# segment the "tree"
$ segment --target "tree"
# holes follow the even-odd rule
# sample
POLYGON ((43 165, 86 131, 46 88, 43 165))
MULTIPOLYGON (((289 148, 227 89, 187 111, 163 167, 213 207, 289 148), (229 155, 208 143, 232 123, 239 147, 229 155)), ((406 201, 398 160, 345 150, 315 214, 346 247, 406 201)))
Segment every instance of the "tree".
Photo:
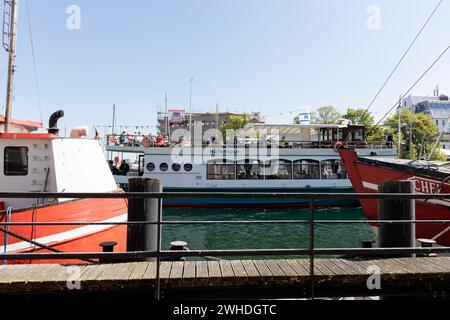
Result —
POLYGON ((386 132, 385 128, 373 125, 374 121, 374 117, 371 112, 364 109, 356 109, 348 108, 346 112, 342 117, 350 121, 352 125, 360 124, 365 126, 366 138, 367 142, 375 142, 384 141, 388 133, 386 132))
POLYGON ((360 124, 367 126, 369 126, 373 124, 374 118, 372 114, 368 111, 365 109, 356 109, 348 108, 346 112, 342 117, 345 119, 349 120, 353 125, 360 124))
POLYGON ((316 111, 311 114, 312 123, 323 124, 334 124, 338 122, 341 117, 340 113, 335 107, 331 106, 325 106, 318 108, 316 111))
MULTIPOLYGON (((332 106, 324 106, 317 109, 316 112, 311 112, 310 117, 311 115, 311 123, 320 124, 334 124, 338 122, 341 116, 340 112, 334 107, 332 106)), ((294 124, 300 124, 299 118, 297 115, 294 119, 294 124)))
MULTIPOLYGON (((412 155, 414 159, 417 159, 425 157, 430 153, 435 142, 435 138, 438 133, 438 128, 430 116, 424 113, 413 113, 409 110, 405 109, 401 111, 400 120, 400 124, 401 128, 400 132, 401 142, 405 143, 407 152, 406 157, 410 159, 410 152, 412 147, 412 155), (410 129, 412 126, 412 141, 410 141, 410 129)), ((399 114, 396 113, 384 122, 384 126, 388 128, 396 137, 398 140, 398 126, 399 114)), ((440 159, 443 155, 439 152, 435 152, 432 157, 432 159, 440 159)))
POLYGON ((226 140, 226 131, 229 130, 234 130, 234 131, 242 129, 249 123, 251 122, 251 118, 248 114, 244 114, 242 115, 231 115, 229 121, 221 126, 220 129, 222 133, 222 135, 226 140))

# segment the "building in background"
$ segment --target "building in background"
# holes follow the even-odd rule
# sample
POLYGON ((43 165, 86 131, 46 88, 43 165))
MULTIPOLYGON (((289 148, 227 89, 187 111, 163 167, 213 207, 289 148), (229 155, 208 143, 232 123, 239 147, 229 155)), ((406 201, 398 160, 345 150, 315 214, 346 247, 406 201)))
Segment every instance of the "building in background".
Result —
MULTIPOLYGON (((220 129, 220 127, 230 121, 231 116, 242 116, 246 113, 238 113, 224 112, 213 113, 209 112, 205 113, 193 113, 191 115, 182 109, 168 109, 167 113, 159 111, 157 116, 158 122, 157 128, 158 130, 158 134, 171 137, 171 133, 178 129, 184 129, 188 131, 190 130, 189 121, 192 117, 192 130, 201 128, 202 136, 205 143, 207 138, 203 133, 210 129, 220 129)), ((247 113, 250 118, 250 123, 264 123, 259 112, 247 113)))
MULTIPOLYGON (((10 128, 10 132, 13 133, 28 133, 36 131, 42 128, 42 123, 34 121, 25 121, 13 119, 11 119, 10 128)), ((2 115, 0 115, 0 133, 3 133, 4 131, 5 117, 2 115)))
MULTIPOLYGON (((410 95, 402 100, 402 109, 412 110, 413 113, 424 113, 429 115, 438 128, 439 133, 445 128, 447 121, 450 116, 450 103, 449 99, 447 95, 440 95, 438 88, 434 92, 433 96, 414 96, 410 95)), ((442 145, 442 149, 446 150, 450 150, 450 126, 446 131, 441 140, 442 145)))

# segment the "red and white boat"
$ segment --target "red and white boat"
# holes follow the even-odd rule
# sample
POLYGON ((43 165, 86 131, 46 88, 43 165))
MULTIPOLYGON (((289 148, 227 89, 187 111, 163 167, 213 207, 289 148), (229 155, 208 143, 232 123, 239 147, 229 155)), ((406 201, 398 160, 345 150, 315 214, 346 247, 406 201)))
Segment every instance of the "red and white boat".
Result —
MULTIPOLYGON (((104 156, 98 140, 87 138, 87 128, 74 129, 69 137, 58 136, 57 121, 64 114, 61 110, 50 117, 48 133, 32 133, 43 125, 35 122, 15 120, 11 118, 11 109, 13 90, 13 77, 15 69, 16 36, 18 1, 5 1, 4 18, 11 19, 4 22, 4 47, 8 52, 8 77, 5 116, 0 118, 0 192, 115 192, 119 191, 104 156)), ((5 224, 0 226, 0 253, 44 252, 56 249, 65 252, 92 252, 101 251, 99 244, 106 241, 114 241, 118 243, 115 251, 126 251, 126 226, 109 225, 63 226, 22 226, 5 224)), ((127 203, 125 199, 14 199, 0 198, 0 223, 21 222, 122 222, 127 220, 127 203)), ((8 263, 40 263, 49 261, 8 261, 8 263)), ((69 263, 81 261, 59 261, 69 263)))
MULTIPOLYGON (((108 166, 100 146, 99 141, 82 137, 83 129, 74 129, 69 138, 61 137, 54 131, 49 133, 0 133, 0 191, 7 192, 115 192, 119 191, 108 166)), ((47 246, 66 252, 92 252, 101 251, 99 244, 106 241, 114 241, 118 243, 115 251, 126 251, 126 227, 110 225, 82 226, 12 226, 1 226, 0 237, 0 250, 7 253, 30 252, 48 252, 43 247, 47 246), (31 244, 28 239, 43 245, 42 247, 31 244), (27 240, 15 238, 13 234, 19 235, 27 240)), ((0 222, 122 222, 127 220, 127 204, 125 199, 0 199, 0 222)), ((19 261, 24 264, 32 261, 19 261)), ((41 263, 44 261, 33 261, 41 263)))
MULTIPOLYGON (((377 193, 379 185, 383 182, 389 180, 410 180, 415 182, 415 192, 418 194, 450 193, 450 162, 434 161, 416 161, 385 158, 358 157, 355 151, 343 148, 338 150, 339 153, 355 192, 360 193, 377 193)), ((416 200, 416 220, 450 220, 450 201, 438 199, 431 200, 416 200)), ((434 239, 438 244, 445 246, 450 246, 450 224, 437 224, 421 223, 416 225, 416 238, 434 239)), ((378 200, 374 199, 362 199, 361 202, 365 216, 370 220, 378 220, 378 200)))

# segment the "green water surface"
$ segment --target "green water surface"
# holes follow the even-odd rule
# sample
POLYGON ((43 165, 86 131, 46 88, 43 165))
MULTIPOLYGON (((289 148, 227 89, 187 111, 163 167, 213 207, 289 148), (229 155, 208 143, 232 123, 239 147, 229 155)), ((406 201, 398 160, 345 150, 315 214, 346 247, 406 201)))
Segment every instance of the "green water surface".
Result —
MULTIPOLYGON (((167 225, 163 227, 163 241, 162 246, 164 250, 169 249, 170 242, 176 240, 186 241, 190 250, 221 250, 244 249, 270 249, 309 248, 309 224, 274 224, 272 225, 167 225)), ((212 220, 219 221, 232 220, 309 220, 309 209, 192 209, 186 208, 174 209, 164 209, 163 220, 212 220)), ((370 239, 375 240, 372 230, 367 223, 361 224, 315 224, 315 247, 320 248, 360 248, 360 239, 370 239)), ((360 208, 330 208, 315 210, 315 217, 317 221, 324 220, 366 220, 360 208)))

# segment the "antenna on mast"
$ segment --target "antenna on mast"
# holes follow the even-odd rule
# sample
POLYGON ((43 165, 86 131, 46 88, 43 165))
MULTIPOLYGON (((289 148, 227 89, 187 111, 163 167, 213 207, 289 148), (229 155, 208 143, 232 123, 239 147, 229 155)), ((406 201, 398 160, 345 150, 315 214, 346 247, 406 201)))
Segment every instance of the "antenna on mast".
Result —
POLYGON ((11 118, 11 111, 13 92, 13 79, 16 67, 15 65, 16 51, 17 20, 18 12, 18 8, 19 0, 4 0, 3 25, 2 43, 4 48, 8 53, 8 71, 7 88, 6 97, 5 120, 4 131, 9 133, 11 118))

